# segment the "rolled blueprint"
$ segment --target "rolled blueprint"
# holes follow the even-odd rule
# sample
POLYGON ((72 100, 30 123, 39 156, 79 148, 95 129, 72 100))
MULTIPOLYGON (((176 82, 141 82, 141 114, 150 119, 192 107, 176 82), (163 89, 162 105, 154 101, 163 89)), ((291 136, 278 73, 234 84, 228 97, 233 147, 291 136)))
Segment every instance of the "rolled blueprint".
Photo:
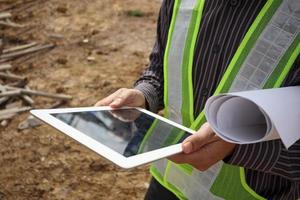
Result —
POLYGON ((217 135, 223 139, 229 142, 241 144, 246 144, 259 142, 278 139, 281 139, 287 149, 288 148, 300 139, 300 86, 295 86, 293 87, 289 87, 272 89, 256 90, 223 94, 217 96, 213 96, 209 98, 206 104, 205 109, 206 118, 217 135))

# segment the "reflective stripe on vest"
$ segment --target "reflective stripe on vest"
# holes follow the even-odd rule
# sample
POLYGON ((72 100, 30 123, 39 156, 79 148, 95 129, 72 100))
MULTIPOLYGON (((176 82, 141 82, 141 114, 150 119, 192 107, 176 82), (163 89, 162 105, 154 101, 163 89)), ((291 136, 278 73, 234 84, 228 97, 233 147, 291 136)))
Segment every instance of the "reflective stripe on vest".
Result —
POLYGON ((297 19, 297 13, 292 10, 293 9, 297 10, 297 5, 299 14, 300 14, 300 2, 296 3, 295 0, 288 4, 288 2, 284 2, 273 16, 253 47, 250 52, 238 73, 233 83, 230 88, 230 92, 259 89, 263 88, 270 76, 277 66, 284 54, 291 45, 296 38, 299 32, 300 24, 300 17, 297 19))
MULTIPOLYGON (((276 87, 279 87, 283 81, 300 51, 300 37, 299 33, 300 27, 300 0, 268 0, 248 31, 233 58, 215 92, 215 94, 231 91, 238 91, 276 87)), ((193 117, 193 100, 192 73, 193 55, 197 36, 204 4, 204 0, 175 0, 174 8, 168 38, 164 61, 164 71, 165 89, 164 100, 166 113, 166 117, 172 120, 197 130, 205 121, 203 111, 195 120, 193 117)), ((150 171, 157 180, 181 199, 228 199, 232 200, 239 199, 264 199, 257 194, 247 185, 243 168, 228 165, 221 162, 204 172, 199 172, 186 165, 177 165, 165 159, 155 162, 150 171)), ((174 141, 178 139, 173 133, 165 133, 159 123, 153 125, 151 134, 159 134, 165 141, 173 137, 174 141)), ((155 143, 150 135, 148 141, 142 146, 151 150, 151 143, 155 143)))

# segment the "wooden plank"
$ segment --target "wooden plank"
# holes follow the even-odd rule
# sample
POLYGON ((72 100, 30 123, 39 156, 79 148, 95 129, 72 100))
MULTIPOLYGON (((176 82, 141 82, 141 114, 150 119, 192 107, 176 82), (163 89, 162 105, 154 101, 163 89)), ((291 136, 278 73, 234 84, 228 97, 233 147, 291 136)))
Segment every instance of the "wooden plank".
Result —
POLYGON ((24 101, 29 105, 32 105, 30 106, 34 105, 35 102, 30 96, 26 95, 21 95, 21 97, 23 100, 24 101))
MULTIPOLYGON (((9 59, 0 59, 0 63, 3 63, 9 61, 9 59)), ((1 45, 0 48, 1 50, 1 45)))
POLYGON ((8 97, 17 96, 21 95, 21 91, 19 90, 14 90, 12 91, 8 91, 0 93, 0 97, 8 97))
MULTIPOLYGON (((1 97, 0 100, 0 105, 1 105, 7 102, 7 101, 11 98, 7 96, 5 97, 1 97)), ((1 94, 1 93, 0 92, 0 94, 1 94)))
POLYGON ((5 26, 16 28, 22 28, 26 26, 19 24, 13 22, 9 20, 5 20, 7 21, 0 21, 0 25, 5 26))
POLYGON ((17 90, 21 91, 21 94, 32 95, 41 96, 51 98, 66 100, 71 100, 72 98, 72 96, 68 95, 60 94, 56 94, 48 93, 40 91, 26 89, 13 87, 9 86, 4 86, 6 89, 11 90, 17 90))
POLYGON ((28 111, 32 109, 32 107, 23 107, 19 108, 14 108, 2 110, 0 110, 0 117, 3 117, 8 116, 12 114, 15 114, 28 111))
POLYGON ((24 80, 27 78, 24 77, 9 73, 10 74, 6 73, 0 72, 0 78, 8 79, 13 80, 24 80))
MULTIPOLYGON (((36 103, 35 102, 30 96, 26 95, 22 94, 24 95, 21 95, 21 97, 23 100, 24 101, 29 105, 32 106, 36 103)), ((30 87, 26 86, 23 88, 30 90, 30 87)))
POLYGON ((12 17, 11 13, 7 12, 4 12, 0 13, 0 20, 8 18, 11 18, 12 17))
POLYGON ((35 42, 33 42, 28 44, 22 45, 21 45, 7 49, 5 49, 1 52, 4 54, 13 52, 21 50, 30 48, 37 45, 37 43, 35 42))
POLYGON ((7 120, 11 119, 17 115, 17 113, 11 113, 4 115, 0 115, 0 121, 7 120))
POLYGON ((51 98, 59 99, 68 100, 72 99, 72 96, 68 95, 60 94, 53 94, 39 91, 29 90, 23 90, 22 88, 21 92, 22 94, 33 95, 46 97, 51 98))
POLYGON ((28 54, 33 53, 35 52, 44 50, 53 48, 54 47, 56 46, 52 44, 47 44, 49 45, 35 46, 30 48, 15 52, 4 54, 3 54, 0 56, 0 60, 5 59, 10 59, 14 58, 28 54))
POLYGON ((0 71, 8 70, 12 68, 12 65, 8 64, 1 64, 0 67, 0 71))
MULTIPOLYGON (((6 97, 1 97, 0 100, 0 106, 8 101, 10 98, 9 96, 4 96, 6 97)), ((1 93, 0 94, 7 91, 5 87, 4 86, 0 84, 0 89, 1 93)))
POLYGON ((0 85, 0 90, 1 92, 5 92, 7 90, 1 83, 0 85))

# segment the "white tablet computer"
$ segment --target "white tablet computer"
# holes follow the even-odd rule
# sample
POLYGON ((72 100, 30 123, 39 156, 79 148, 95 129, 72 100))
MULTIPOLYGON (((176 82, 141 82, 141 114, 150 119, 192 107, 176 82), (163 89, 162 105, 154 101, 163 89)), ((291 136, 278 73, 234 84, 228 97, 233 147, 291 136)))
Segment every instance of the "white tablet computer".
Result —
POLYGON ((31 113, 38 118, 92 150, 123 168, 131 168, 182 152, 181 141, 189 135, 194 133, 194 131, 141 108, 131 108, 127 107, 118 109, 113 109, 109 107, 88 107, 84 108, 47 109, 36 110, 32 110, 31 113))

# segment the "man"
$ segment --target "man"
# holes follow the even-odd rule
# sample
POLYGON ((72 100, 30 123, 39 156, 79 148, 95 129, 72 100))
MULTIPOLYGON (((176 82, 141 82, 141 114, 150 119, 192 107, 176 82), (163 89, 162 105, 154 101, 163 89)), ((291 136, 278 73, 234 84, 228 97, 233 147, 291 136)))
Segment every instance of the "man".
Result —
POLYGON ((183 153, 170 158, 173 162, 165 160, 159 161, 151 169, 151 173, 156 178, 152 180, 145 199, 166 200, 173 199, 300 199, 300 140, 289 149, 285 149, 280 140, 246 145, 237 145, 226 142, 215 135, 201 112, 209 96, 222 92, 269 88, 283 86, 300 85, 299 29, 300 19, 300 8, 298 0, 205 0, 164 0, 159 15, 156 41, 150 57, 150 65, 136 83, 134 89, 121 89, 100 101, 96 105, 108 105, 112 107, 129 106, 135 106, 147 108, 155 112, 165 107, 165 116, 177 122, 195 129, 200 128, 196 134, 186 139, 183 143, 183 153), (194 167, 183 165, 175 165, 174 162, 180 164, 188 164, 194 167))

